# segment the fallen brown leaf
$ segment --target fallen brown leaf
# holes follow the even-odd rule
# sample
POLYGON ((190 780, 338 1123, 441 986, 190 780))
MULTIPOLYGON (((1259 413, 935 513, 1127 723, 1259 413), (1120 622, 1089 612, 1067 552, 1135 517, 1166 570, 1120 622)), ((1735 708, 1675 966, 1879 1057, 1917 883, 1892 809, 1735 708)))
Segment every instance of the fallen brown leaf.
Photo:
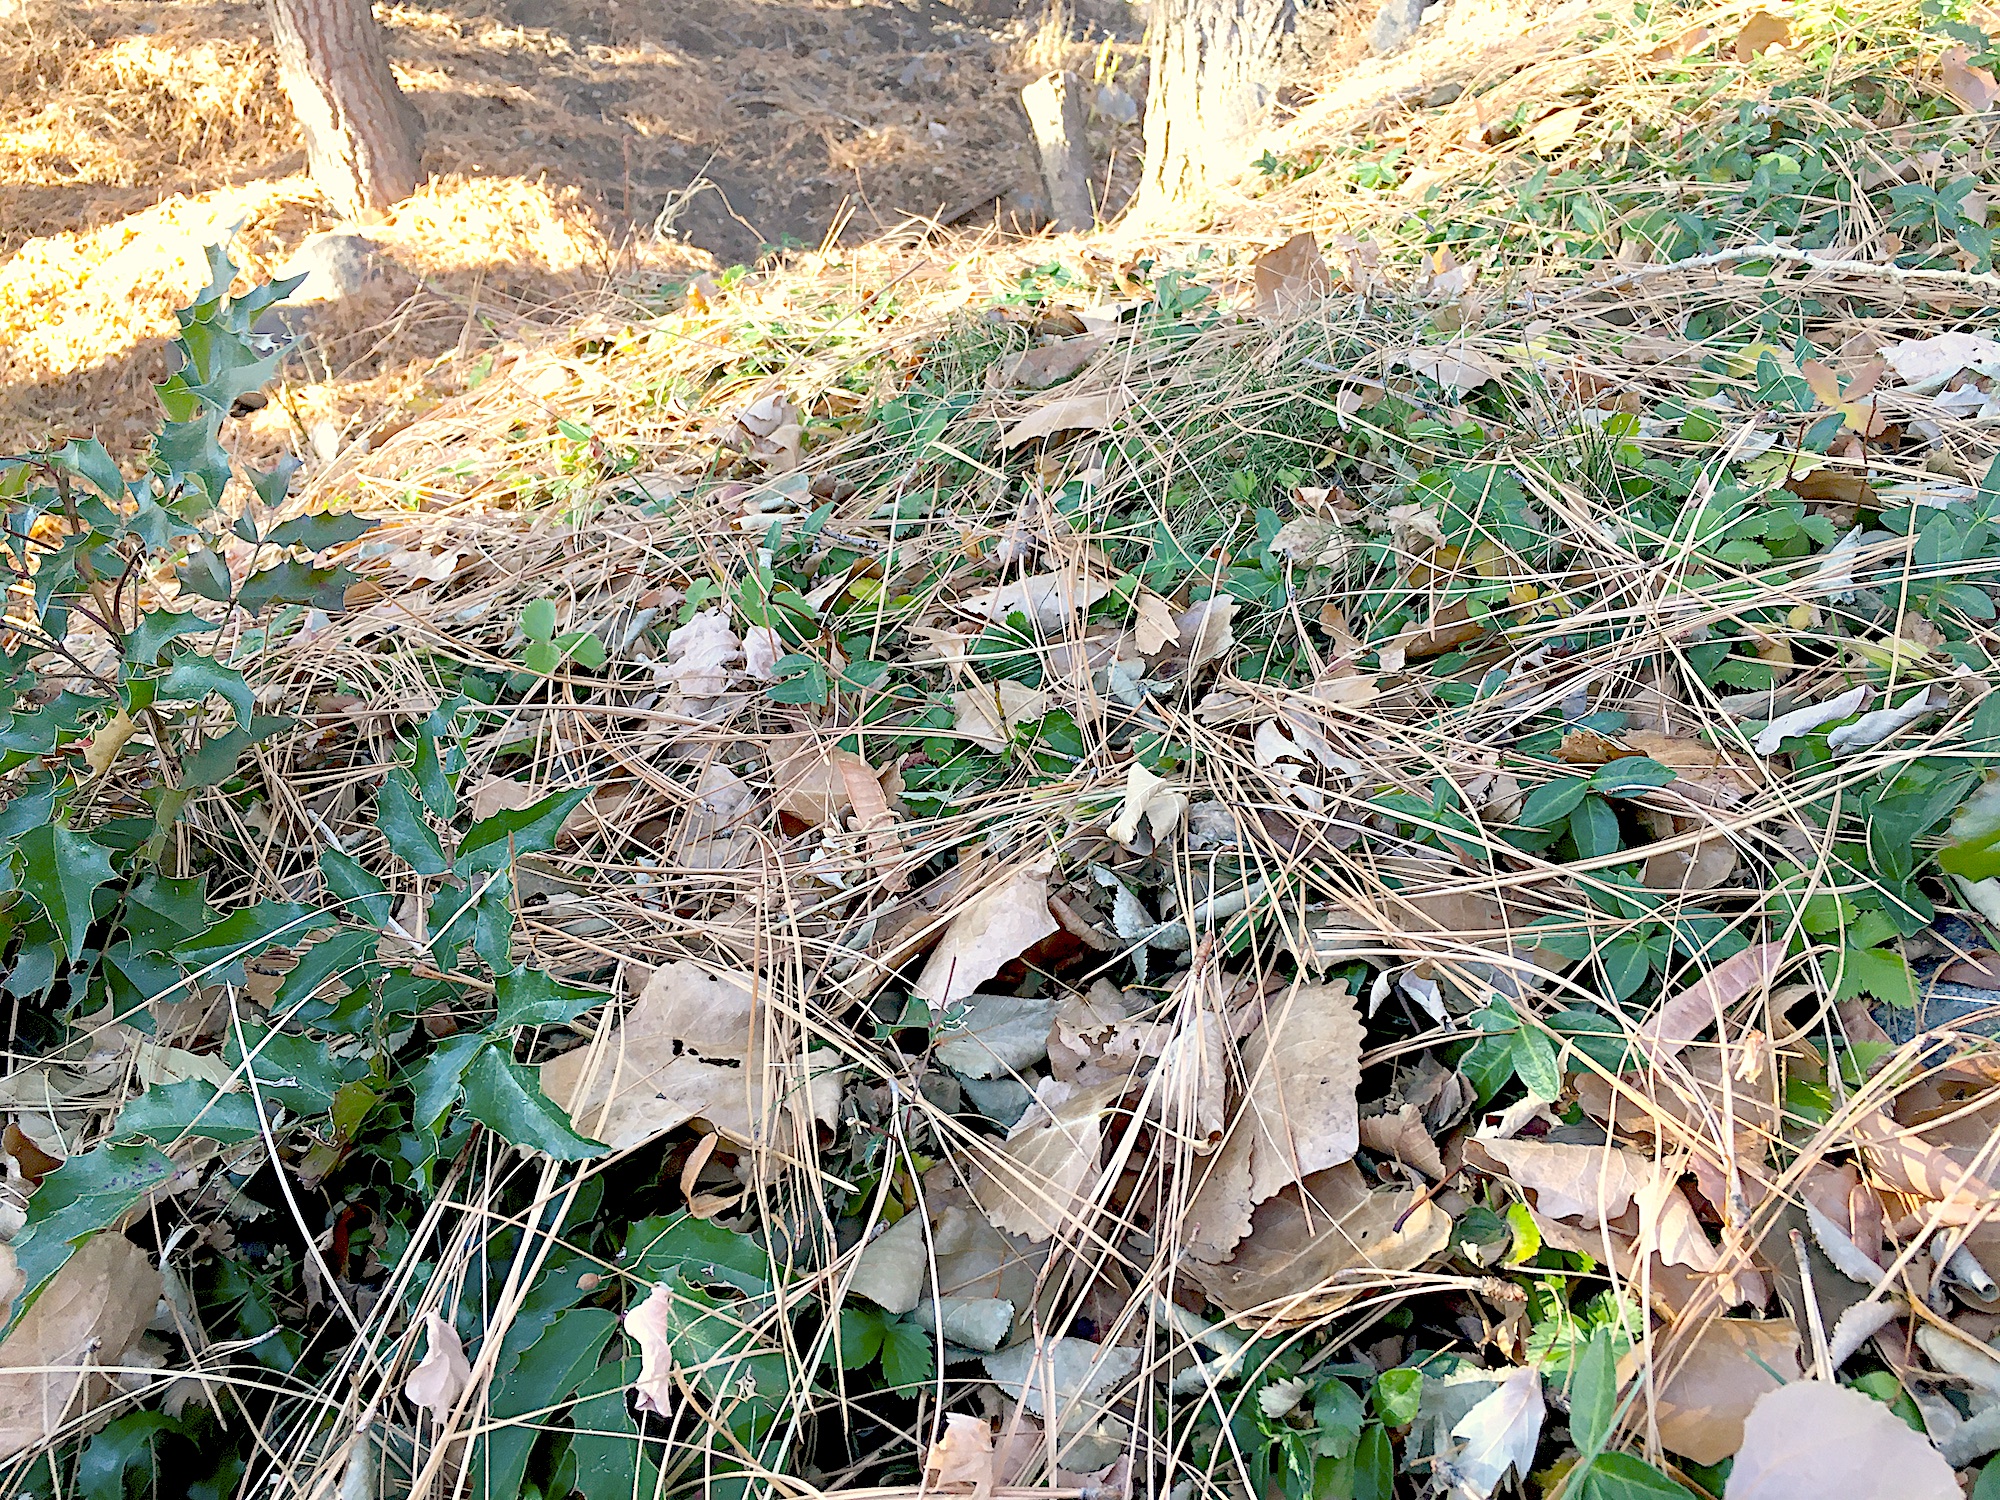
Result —
MULTIPOLYGON (((124 1364, 123 1355, 139 1338, 156 1312, 162 1286, 160 1274, 146 1254, 119 1233, 108 1229, 86 1239, 56 1273, 0 1343, 0 1459, 49 1443, 79 1412, 97 1408, 112 1391, 108 1377, 95 1371, 124 1364)), ((21 1290, 10 1249, 3 1260, 10 1301, 21 1290)))
POLYGON ((1068 431, 1107 431, 1131 404, 1130 394, 1121 387, 1107 390, 1052 400, 1004 431, 1001 438, 1001 448, 1010 449, 1030 441, 1068 431))
POLYGON ((1991 71, 1971 66, 1969 49, 1962 44, 1946 50, 1940 59, 1940 85, 1944 92, 1969 113, 1981 113, 1991 109, 2000 94, 2000 85, 1991 71))
POLYGON ((1743 1424, 1743 1439, 1725 1492, 1729 1500, 1921 1500, 1960 1500, 1963 1494, 1949 1464, 1924 1435, 1913 1430, 1887 1406, 1853 1389, 1820 1381, 1800 1380, 1764 1394, 1743 1424))
MULTIPOLYGON (((1665 1349, 1655 1348, 1654 1410, 1663 1446, 1702 1464, 1717 1464, 1735 1452, 1744 1440, 1744 1422, 1762 1396, 1802 1374, 1799 1337, 1789 1320, 1715 1319, 1704 1324, 1689 1342, 1673 1341, 1665 1349)), ((1642 1360, 1636 1350, 1621 1362, 1620 1376, 1630 1377, 1642 1360)))
POLYGON ((1774 48, 1790 48, 1791 42, 1787 21, 1760 9, 1750 16, 1740 30, 1733 44, 1733 53, 1738 62, 1748 62, 1774 48))
POLYGON ((1325 299, 1333 291, 1333 276, 1321 254, 1315 236, 1309 231, 1301 231, 1283 244, 1262 254, 1254 264, 1253 273, 1258 311, 1265 316, 1286 316, 1325 299))
POLYGON ((1049 908, 1046 870, 1024 866, 975 898, 954 916, 911 989, 930 1005, 933 1015, 941 1015, 947 1007, 975 992, 1007 964, 1060 928, 1049 908))

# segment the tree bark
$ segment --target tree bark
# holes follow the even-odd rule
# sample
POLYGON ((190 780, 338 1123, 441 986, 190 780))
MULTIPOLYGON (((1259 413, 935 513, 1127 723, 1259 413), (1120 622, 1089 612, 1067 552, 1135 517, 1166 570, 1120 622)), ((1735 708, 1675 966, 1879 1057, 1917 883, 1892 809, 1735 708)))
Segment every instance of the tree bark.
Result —
POLYGON ((423 179, 420 161, 421 122, 394 79, 370 0, 270 0, 269 6, 283 87, 306 137, 312 178, 345 217, 355 217, 406 199, 423 179))
POLYGON ((1153 0, 1149 38, 1151 67, 1144 124, 1146 151, 1138 208, 1140 218, 1156 215, 1165 208, 1207 207, 1216 189, 1249 166, 1244 154, 1276 89, 1285 39, 1294 21, 1295 0, 1153 0))

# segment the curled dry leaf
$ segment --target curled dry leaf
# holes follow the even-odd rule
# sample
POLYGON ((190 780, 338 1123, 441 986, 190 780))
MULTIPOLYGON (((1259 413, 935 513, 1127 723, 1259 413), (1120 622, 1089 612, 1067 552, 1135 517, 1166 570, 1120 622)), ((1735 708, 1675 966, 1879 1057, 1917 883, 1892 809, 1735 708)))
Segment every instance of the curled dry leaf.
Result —
POLYGON ((1259 1325, 1287 1326, 1319 1319, 1366 1291, 1369 1275, 1413 1270, 1446 1251, 1453 1223, 1447 1213, 1406 1187, 1368 1188, 1358 1169, 1346 1163, 1314 1174, 1256 1208, 1249 1233, 1220 1266, 1191 1260, 1186 1268, 1217 1304, 1237 1315, 1255 1314, 1259 1325))
MULTIPOLYGON (((46 1444, 80 1412, 94 1407, 111 1392, 108 1378, 93 1371, 123 1363, 122 1354, 138 1341, 156 1311, 162 1288, 161 1276, 145 1253, 116 1231, 103 1231, 86 1240, 45 1285, 41 1293, 0 1343, 0 1459, 46 1444)), ((17 1278, 10 1249, 5 1264, 9 1282, 17 1278)))
POLYGON ((1949 707, 1949 694, 1942 685, 1933 683, 1908 697, 1902 704, 1865 713, 1852 724, 1840 726, 1829 733, 1827 743, 1837 758, 1876 746, 1902 728, 1949 707))
POLYGON ((1285 1186, 1351 1159, 1359 1144, 1357 1093, 1363 1030, 1358 1010, 1344 983, 1303 986, 1267 1002, 1264 1021, 1243 1045, 1244 1069, 1249 1080, 1245 1100, 1188 1207, 1186 1241, 1192 1254, 1212 1262, 1224 1258, 1250 1230, 1252 1210, 1285 1186))
POLYGON ((1540 1371, 1532 1365, 1513 1370, 1450 1429, 1456 1445, 1445 1463, 1460 1490, 1483 1499, 1493 1493, 1511 1468, 1524 1480, 1530 1471, 1545 1414, 1540 1371))
POLYGON ((1653 1018, 1639 1030, 1641 1046, 1656 1063, 1677 1053, 1710 1025, 1718 1023, 1731 1006, 1748 996, 1768 989, 1785 961, 1787 943, 1781 941, 1751 946, 1722 962, 1703 977, 1664 1001, 1653 1018))
POLYGON ((1801 706, 1771 720, 1752 742, 1755 752, 1766 757, 1777 753, 1784 739, 1806 735, 1823 726, 1851 716, 1861 711, 1872 697, 1873 689, 1865 683, 1820 703, 1801 706))
POLYGON ((636 1410, 665 1416, 675 1411, 676 1391, 673 1379, 672 1331, 673 1327, 672 1281, 657 1282, 645 1299, 623 1316, 624 1331, 640 1349, 641 1367, 633 1387, 636 1410))
POLYGON ((423 1325, 426 1331, 427 1351, 423 1360, 413 1369, 404 1386, 404 1397, 413 1405, 428 1412, 439 1422, 446 1421, 470 1380, 470 1366, 461 1341, 452 1326, 435 1312, 424 1314, 423 1325))
POLYGON ((1023 443, 1067 431, 1108 431, 1131 403, 1131 395, 1121 387, 1111 389, 1052 400, 1004 431, 1000 440, 1003 450, 1013 448, 1023 443))
POLYGON ((686 624, 669 633, 665 647, 665 662, 654 669, 657 681, 677 685, 688 698, 717 698, 728 690, 733 668, 740 667, 744 660, 743 644, 730 626, 727 611, 716 609, 699 612, 686 624))
POLYGON ((867 761, 851 751, 837 749, 829 742, 801 735, 778 738, 771 750, 776 809, 812 826, 840 825, 849 813, 857 810, 852 792, 858 777, 877 775, 867 761))
POLYGON ((1107 827, 1108 834, 1121 845, 1131 847, 1137 840, 1142 817, 1156 845, 1171 835, 1186 813, 1188 800, 1185 794, 1171 788, 1169 784, 1135 761, 1129 769, 1123 799, 1117 816, 1107 827))
MULTIPOLYGON (((1717 1464, 1737 1450, 1743 1439, 1745 1421, 1762 1396, 1802 1374, 1798 1333, 1789 1320, 1711 1319, 1687 1342, 1654 1348, 1654 1412, 1663 1445, 1702 1464, 1717 1464)), ((1630 1377, 1642 1360, 1637 1350, 1620 1362, 1621 1379, 1630 1377)))
POLYGON ((1468 1147, 1468 1156, 1475 1150, 1498 1161, 1516 1184, 1535 1193, 1535 1209, 1543 1214, 1576 1219, 1592 1229, 1623 1215, 1636 1196, 1655 1182, 1658 1172, 1651 1159, 1618 1147, 1557 1143, 1519 1139, 1483 1139, 1468 1147))
POLYGON ((996 1459, 991 1426, 984 1418, 960 1413, 945 1416, 946 1431, 929 1449, 925 1466, 929 1474, 929 1484, 936 1486, 970 1485, 975 1500, 986 1500, 994 1487, 996 1459))
POLYGON ((756 1000, 757 976, 734 970, 712 975, 693 962, 679 961, 656 969, 627 1015, 589 1044, 542 1064, 539 1077, 546 1096, 569 1113, 576 1129, 621 1151, 639 1146, 697 1117, 707 1119, 725 1138, 751 1144, 763 1134, 765 1077, 761 1009, 756 1000))
POLYGON ((1850 1388, 1803 1379, 1774 1390, 1760 1398, 1743 1425, 1743 1440, 1724 1492, 1725 1500, 1928 1500, 1962 1500, 1962 1493, 1948 1461, 1886 1405, 1850 1388))
POLYGON ((1395 357, 1392 363, 1408 369, 1414 374, 1431 380, 1456 395, 1463 395, 1497 378, 1501 371, 1486 356, 1462 344, 1416 348, 1395 357))
POLYGON ((1044 390, 1072 378, 1087 366, 1111 341, 1109 333, 1087 335, 1057 341, 1012 355, 995 368, 998 383, 1031 390, 1044 390))
POLYGON ((1060 928, 1049 908, 1046 870, 1029 866, 1015 870, 1008 878, 976 897, 953 917, 912 988, 930 1007, 934 1017, 942 1015, 946 1007, 968 997, 1005 966, 1060 928))
POLYGON ((1420 1106, 1406 1102, 1394 1112, 1364 1117, 1359 1122, 1360 1143, 1369 1150, 1412 1167, 1434 1181, 1442 1178, 1447 1170, 1435 1142, 1426 1128, 1420 1106))

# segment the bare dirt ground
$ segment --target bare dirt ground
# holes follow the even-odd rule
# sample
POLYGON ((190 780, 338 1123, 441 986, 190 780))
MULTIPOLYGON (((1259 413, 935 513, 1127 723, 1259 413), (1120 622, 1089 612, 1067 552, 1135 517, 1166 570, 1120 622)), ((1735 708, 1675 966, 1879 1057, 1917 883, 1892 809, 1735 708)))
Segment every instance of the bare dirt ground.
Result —
MULTIPOLYGON (((1124 0, 1047 13, 1036 0, 429 0, 381 8, 397 73, 425 119, 428 186, 365 232, 382 251, 381 276, 322 323, 317 367, 297 367, 274 403, 246 424, 245 440, 261 448, 392 426, 459 388, 492 344, 523 341, 611 291, 629 295, 791 247, 853 242, 928 221, 1027 233, 1039 225, 1040 192, 1017 90, 1036 73, 1060 64, 1138 87, 1140 14, 1124 0)), ((204 281, 203 246, 231 235, 238 263, 266 275, 335 219, 304 174, 304 153, 278 82, 259 0, 32 0, 0 24, 0 450, 93 431, 119 452, 147 427, 173 309, 204 281)), ((1136 178, 1138 126, 1095 121, 1100 197, 1116 208, 1136 178)))

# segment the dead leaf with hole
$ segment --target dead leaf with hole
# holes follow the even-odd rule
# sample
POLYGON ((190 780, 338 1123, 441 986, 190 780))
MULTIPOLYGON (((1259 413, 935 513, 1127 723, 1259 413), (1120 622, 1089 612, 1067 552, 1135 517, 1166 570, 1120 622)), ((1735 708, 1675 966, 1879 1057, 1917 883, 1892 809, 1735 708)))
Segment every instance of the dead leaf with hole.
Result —
POLYGON ((470 1380, 470 1364, 456 1330, 435 1312, 424 1315, 427 1344, 425 1357, 412 1371, 405 1383, 404 1396, 412 1405, 429 1412, 438 1423, 446 1421, 470 1380))
POLYGON ((1036 1093, 1036 1100, 998 1148, 982 1149, 972 1188, 974 1198, 996 1228, 1039 1244, 1072 1225, 1099 1173, 1102 1116, 1127 1090, 1124 1080, 1080 1088, 1044 1078, 1036 1093))
POLYGON ((1052 400, 1005 430, 1001 438, 1001 449, 1007 450, 1037 439, 1048 438, 1063 432, 1107 432, 1131 404, 1131 396, 1123 387, 1052 400))
POLYGON ((995 753, 1005 750, 1019 727, 1039 721, 1049 709, 1048 694, 1010 679, 953 692, 954 730, 982 748, 995 753))
POLYGON ((696 1118, 707 1119, 724 1137, 745 1145, 764 1138, 766 1072, 757 976, 737 970, 712 974, 696 963, 679 960, 656 969, 627 1015, 589 1044, 540 1065, 542 1091, 569 1114, 576 1130, 619 1151, 631 1150, 696 1118))
POLYGON ((1284 1187, 1352 1158, 1359 1144, 1358 1087, 1363 1028, 1358 1010, 1343 981, 1328 985, 1304 985, 1261 1001, 1263 1021, 1243 1044, 1244 1071, 1249 1081, 1245 1098, 1187 1208, 1185 1242, 1191 1254, 1211 1262, 1223 1259, 1250 1231, 1253 1210, 1284 1187))
MULTIPOLYGON (((1743 1441, 1745 1419, 1764 1395, 1802 1374, 1799 1335, 1790 1320, 1714 1319, 1704 1324, 1690 1340, 1672 1339, 1654 1347, 1654 1409, 1663 1446, 1702 1464, 1717 1464, 1734 1453, 1743 1441)), ((1621 1383, 1636 1374, 1643 1356, 1636 1350, 1620 1361, 1621 1383)))
POLYGON ((941 1016, 947 1007, 971 995, 1009 963, 1058 930, 1059 924, 1048 908, 1047 871, 1031 866, 1017 869, 1007 879, 977 896, 953 917, 912 988, 914 993, 928 1003, 934 1017, 941 1016))
POLYGON ((1259 1325, 1286 1326, 1318 1320, 1365 1292, 1371 1275, 1411 1271, 1446 1251, 1451 1231, 1451 1216, 1407 1187, 1370 1188, 1351 1162, 1311 1174, 1260 1205, 1251 1217, 1249 1232, 1220 1265, 1190 1260, 1185 1267, 1215 1302, 1235 1315, 1255 1313, 1259 1325))
POLYGON ((1760 9, 1750 16, 1739 31, 1733 45, 1733 52, 1737 61, 1747 63, 1774 48, 1787 49, 1792 45, 1787 21, 1760 9))
MULTIPOLYGON (((123 1364, 123 1353, 136 1344, 156 1312, 162 1289, 161 1275, 145 1253, 116 1231, 102 1231, 85 1240, 47 1283, 37 1298, 0 1342, 0 1460, 49 1443, 73 1419, 100 1406, 113 1393, 109 1377, 93 1372, 123 1364)), ((11 1249, 6 1249, 1 1267, 9 1284, 20 1281, 11 1249)), ((13 1284, 8 1303, 21 1290, 13 1284)))
POLYGON ((1963 1494, 1950 1465, 1923 1434, 1913 1430, 1889 1406, 1851 1388, 1825 1382, 1800 1380, 1764 1394, 1744 1422, 1742 1442, 1725 1490, 1726 1500, 1933 1500, 1962 1500, 1963 1494))
POLYGON ((1301 231, 1283 244, 1262 254, 1252 266, 1258 312, 1265 317, 1285 317, 1324 301, 1333 292, 1334 280, 1311 231, 1301 231))

